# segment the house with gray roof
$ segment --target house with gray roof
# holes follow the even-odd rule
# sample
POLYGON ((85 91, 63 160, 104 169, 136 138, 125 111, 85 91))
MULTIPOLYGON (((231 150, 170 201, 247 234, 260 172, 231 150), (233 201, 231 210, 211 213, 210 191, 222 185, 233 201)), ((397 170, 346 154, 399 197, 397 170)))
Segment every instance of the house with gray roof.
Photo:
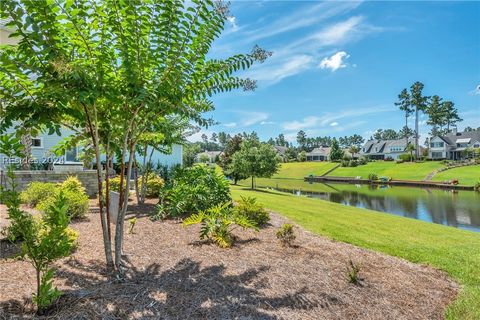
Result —
POLYGON ((315 148, 310 152, 306 153, 306 161, 328 161, 331 149, 330 147, 317 147, 319 148, 315 148))
POLYGON ((360 155, 366 157, 370 159, 377 160, 393 159, 394 160, 398 159, 400 155, 405 153, 405 150, 407 146, 406 139, 402 138, 403 139, 385 140, 371 140, 367 141, 360 151, 360 155))
POLYGON ((455 128, 453 131, 443 136, 435 136, 430 138, 428 158, 434 160, 441 159, 458 160, 463 159, 467 156, 464 151, 468 148, 480 148, 480 130, 465 132, 458 132, 455 128))

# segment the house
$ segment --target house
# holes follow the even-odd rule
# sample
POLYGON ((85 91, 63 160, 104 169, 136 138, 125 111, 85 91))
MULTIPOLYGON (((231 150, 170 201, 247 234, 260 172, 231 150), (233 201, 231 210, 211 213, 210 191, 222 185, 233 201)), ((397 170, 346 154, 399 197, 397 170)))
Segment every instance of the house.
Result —
MULTIPOLYGON (((31 138, 31 166, 39 168, 44 168, 48 167, 56 171, 80 171, 84 169, 84 164, 79 158, 81 151, 80 147, 73 148, 67 151, 62 155, 58 156, 53 153, 53 149, 60 144, 64 138, 74 135, 74 131, 66 128, 61 128, 60 134, 62 135, 43 133, 31 138)), ((170 154, 165 154, 155 150, 152 154, 151 161, 154 165, 159 164, 169 167, 182 164, 183 150, 182 146, 174 144, 170 154)), ((20 164, 22 160, 16 157, 11 159, 5 155, 0 153, 0 168, 5 169, 8 164, 13 163, 20 164)), ((15 132, 13 128, 8 128, 6 131, 7 134, 15 132)), ((141 155, 137 154, 137 160, 141 159, 141 155)), ((105 160, 105 156, 102 156, 103 160, 105 160)), ((150 150, 146 153, 150 154, 150 150)))
POLYGON ((196 154, 195 161, 198 162, 203 162, 214 163, 218 160, 220 156, 223 152, 221 151, 205 151, 201 153, 196 154), (205 160, 208 159, 208 161, 205 160))
POLYGON ((466 157, 465 152, 466 148, 480 148, 480 131, 459 132, 455 129, 449 134, 442 136, 435 136, 430 138, 429 147, 428 158, 433 160, 440 159, 459 160, 466 157))
POLYGON ((282 160, 284 162, 289 159, 286 159, 287 157, 286 153, 288 149, 287 147, 283 146, 282 146, 277 145, 273 146, 277 154, 282 160))
POLYGON ((406 139, 402 138, 403 139, 385 140, 368 140, 365 144, 361 149, 359 153, 360 155, 368 158, 374 160, 381 160, 390 159, 397 160, 401 154, 404 154, 407 146, 406 139))
POLYGON ((306 161, 328 161, 329 159, 330 152, 331 148, 329 147, 318 147, 320 148, 315 148, 310 152, 306 153, 306 157, 307 157, 306 161))

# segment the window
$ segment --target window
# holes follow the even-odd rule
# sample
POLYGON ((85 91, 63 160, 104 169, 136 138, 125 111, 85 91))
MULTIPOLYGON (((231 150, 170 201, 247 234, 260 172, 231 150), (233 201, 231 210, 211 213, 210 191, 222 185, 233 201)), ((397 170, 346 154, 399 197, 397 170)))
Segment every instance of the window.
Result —
POLYGON ((32 148, 43 148, 43 143, 42 138, 32 138, 31 140, 31 144, 32 148))
POLYGON ((390 147, 390 151, 393 152, 400 152, 404 150, 404 148, 402 147, 396 146, 392 146, 394 147, 390 147))
POLYGON ((457 143, 457 148, 464 148, 468 147, 468 143, 457 143))
POLYGON ((473 147, 476 148, 480 148, 480 144, 474 144, 473 147))
POLYGON ((443 153, 441 152, 432 152, 431 155, 432 155, 432 159, 436 159, 443 158, 443 153))
POLYGON ((77 150, 76 148, 72 148, 74 149, 67 150, 65 156, 65 161, 68 162, 78 162, 77 155, 77 150))
POLYGON ((444 146, 444 142, 433 142, 430 144, 431 148, 443 148, 444 146))

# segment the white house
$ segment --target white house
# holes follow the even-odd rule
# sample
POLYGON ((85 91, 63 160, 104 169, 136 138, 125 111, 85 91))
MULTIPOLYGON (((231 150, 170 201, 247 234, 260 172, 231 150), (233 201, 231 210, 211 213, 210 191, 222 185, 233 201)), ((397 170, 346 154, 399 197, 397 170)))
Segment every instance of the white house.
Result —
POLYGON ((429 144, 429 159, 443 159, 458 160, 464 158, 464 151, 468 148, 480 148, 480 131, 458 132, 454 129, 451 133, 443 136, 435 136, 430 139, 429 144))

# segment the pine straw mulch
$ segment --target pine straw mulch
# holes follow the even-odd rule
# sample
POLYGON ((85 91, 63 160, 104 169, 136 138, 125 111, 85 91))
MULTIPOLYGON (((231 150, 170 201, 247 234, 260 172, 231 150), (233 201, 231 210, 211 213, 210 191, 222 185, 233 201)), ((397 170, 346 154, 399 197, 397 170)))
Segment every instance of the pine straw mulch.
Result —
MULTIPOLYGON (((276 229, 288 220, 276 214, 271 214, 271 224, 259 232, 235 230, 238 240, 234 248, 222 250, 214 245, 198 241, 198 226, 185 228, 177 221, 152 222, 143 214, 154 207, 151 203, 135 209, 131 216, 140 215, 133 234, 125 234, 124 254, 128 269, 128 279, 120 284, 108 278, 105 273, 99 216, 93 213, 85 220, 73 222, 72 226, 80 232, 79 249, 70 257, 56 263, 57 272, 55 283, 65 293, 44 318, 61 319, 135 319, 139 318, 172 319, 442 319, 446 305, 456 297, 458 286, 445 273, 426 266, 413 264, 400 259, 319 237, 296 226, 296 248, 282 248, 275 236, 276 229), (346 279, 346 265, 350 258, 361 265, 362 282, 358 285, 348 283, 346 279)), ((28 263, 7 258, 16 250, 1 241, 0 274, 0 318, 35 318, 31 298, 35 285, 34 270, 28 263)))

